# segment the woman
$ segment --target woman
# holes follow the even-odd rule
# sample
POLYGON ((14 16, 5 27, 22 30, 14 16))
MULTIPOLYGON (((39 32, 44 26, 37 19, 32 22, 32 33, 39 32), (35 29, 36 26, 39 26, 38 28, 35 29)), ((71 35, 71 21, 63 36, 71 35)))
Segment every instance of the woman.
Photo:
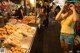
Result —
POLYGON ((75 23, 78 19, 78 16, 76 12, 75 7, 73 3, 70 3, 66 2, 57 15, 55 19, 56 20, 61 20, 61 29, 60 33, 61 31, 60 40, 61 46, 63 49, 64 53, 69 53, 70 49, 72 49, 74 42, 75 35, 73 34, 75 34, 74 29, 75 23))

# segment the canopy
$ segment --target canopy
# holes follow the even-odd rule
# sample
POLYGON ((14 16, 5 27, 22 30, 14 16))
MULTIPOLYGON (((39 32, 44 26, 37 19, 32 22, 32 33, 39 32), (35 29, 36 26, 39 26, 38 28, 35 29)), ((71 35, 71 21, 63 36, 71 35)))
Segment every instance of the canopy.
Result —
POLYGON ((80 2, 80 0, 66 0, 66 2, 80 2))

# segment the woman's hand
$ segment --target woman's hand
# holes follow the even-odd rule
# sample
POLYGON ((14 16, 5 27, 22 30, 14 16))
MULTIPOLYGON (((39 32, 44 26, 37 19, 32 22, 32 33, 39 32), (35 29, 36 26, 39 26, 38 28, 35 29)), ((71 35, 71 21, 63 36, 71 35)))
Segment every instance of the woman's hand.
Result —
POLYGON ((78 19, 79 18, 75 8, 74 4, 70 4, 69 7, 73 12, 73 20, 75 23, 78 19))
POLYGON ((62 7, 61 9, 62 11, 66 9, 67 7, 67 3, 65 1, 65 3, 62 7))
POLYGON ((72 4, 70 4, 69 7, 72 11, 75 10, 75 6, 72 4))
POLYGON ((61 7, 65 9, 66 6, 67 8, 67 3, 66 3, 61 7))

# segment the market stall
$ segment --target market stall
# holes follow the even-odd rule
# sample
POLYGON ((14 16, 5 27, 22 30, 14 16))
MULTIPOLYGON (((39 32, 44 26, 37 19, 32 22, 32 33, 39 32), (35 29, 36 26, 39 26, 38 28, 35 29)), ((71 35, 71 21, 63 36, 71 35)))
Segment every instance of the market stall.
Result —
MULTIPOLYGON (((38 17, 37 19, 36 26, 35 23, 35 16, 25 16, 23 20, 18 20, 14 18, 9 19, 9 20, 6 24, 5 26, 0 28, 0 49, 2 48, 3 49, 5 53, 30 53, 30 52, 32 45, 32 44, 34 40, 37 29, 37 27, 39 23, 40 19, 38 17), (32 24, 34 25, 31 25, 32 24)), ((2 51, 0 51, 0 52, 1 52, 2 51)))
POLYGON ((30 53, 31 48, 36 34, 37 28, 40 22, 40 19, 37 17, 36 17, 34 5, 32 4, 34 4, 33 1, 31 5, 33 6, 30 6, 30 3, 23 0, 21 0, 21 4, 16 4, 13 2, 9 0, 6 1, 4 0, 2 2, 1 0, 1 5, 0 12, 1 16, 0 14, 0 24, 1 22, 0 27, 0 53, 30 53), (20 11, 20 7, 24 7, 24 9, 21 9, 20 11), (19 15, 20 12, 23 12, 23 15, 22 13, 19 15), (22 14, 22 19, 18 19, 21 17, 22 14), (32 9, 29 11, 28 13, 28 9, 32 9), (25 16, 24 14, 25 12, 25 16), (24 10, 25 9, 27 10, 24 10), (16 13, 17 12, 19 13, 16 13), (15 15, 16 14, 18 15, 15 15))

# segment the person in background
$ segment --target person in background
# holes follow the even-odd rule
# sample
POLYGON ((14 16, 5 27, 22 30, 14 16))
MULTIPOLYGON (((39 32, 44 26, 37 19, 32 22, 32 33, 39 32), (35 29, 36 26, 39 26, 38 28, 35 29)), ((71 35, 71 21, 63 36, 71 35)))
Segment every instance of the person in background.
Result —
POLYGON ((23 14, 23 7, 21 5, 19 9, 18 7, 18 11, 17 9, 14 15, 17 16, 19 17, 17 18, 22 20, 24 15, 23 14))
POLYGON ((45 17, 45 13, 44 15, 43 10, 44 9, 38 2, 36 5, 36 14, 39 19, 40 17, 40 26, 44 26, 43 22, 45 17))
POLYGON ((60 10, 61 9, 60 6, 56 6, 56 9, 55 7, 53 14, 54 14, 54 18, 60 10))
POLYGON ((0 0, 0 15, 3 15, 1 14, 2 10, 1 7, 2 3, 0 0))
MULTIPOLYGON (((56 8, 58 11, 59 7, 58 9, 57 6, 55 2, 50 3, 53 5, 50 5, 50 10, 49 17, 50 19, 49 20, 52 20, 53 23, 55 20, 55 13, 58 13, 54 11, 56 11, 56 8)), ((51 22, 52 21, 50 21, 50 22, 51 22)))
POLYGON ((48 21, 49 17, 49 14, 50 10, 49 6, 47 2, 45 2, 42 8, 43 8, 44 19, 43 23, 45 28, 47 28, 49 23, 49 19, 48 21))
POLYGON ((52 12, 54 12, 54 11, 57 6, 55 2, 52 2, 52 6, 50 6, 52 12))
POLYGON ((74 48, 73 47, 75 35, 74 29, 75 23, 78 19, 78 16, 76 12, 74 3, 65 2, 65 3, 59 12, 56 16, 55 20, 60 21, 61 21, 61 31, 59 32, 61 32, 60 36, 60 40, 61 46, 63 49, 64 53, 69 53, 70 50, 74 48))

